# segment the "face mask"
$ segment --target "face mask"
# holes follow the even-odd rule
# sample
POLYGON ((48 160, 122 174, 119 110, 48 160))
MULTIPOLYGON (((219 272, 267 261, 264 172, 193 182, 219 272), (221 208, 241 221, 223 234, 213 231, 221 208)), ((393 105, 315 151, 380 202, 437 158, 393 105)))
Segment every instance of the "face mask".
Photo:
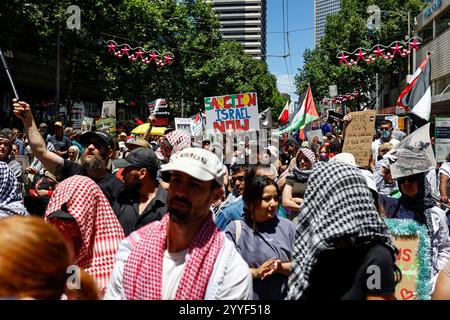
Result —
POLYGON ((385 140, 390 138, 392 133, 391 131, 382 131, 382 134, 381 135, 384 140, 385 140))

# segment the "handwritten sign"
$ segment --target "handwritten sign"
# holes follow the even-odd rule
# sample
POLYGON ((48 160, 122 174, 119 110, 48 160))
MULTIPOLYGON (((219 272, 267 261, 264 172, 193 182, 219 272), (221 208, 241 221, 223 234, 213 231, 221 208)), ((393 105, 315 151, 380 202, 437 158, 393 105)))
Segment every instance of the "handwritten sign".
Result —
POLYGON ((218 132, 222 133, 229 132, 259 130, 260 128, 257 97, 257 93, 247 93, 243 94, 238 94, 215 97, 209 97, 204 99, 205 104, 206 124, 206 130, 212 132, 218 132))
POLYGON ((385 221, 393 237, 393 244, 398 250, 395 264, 400 270, 402 275, 401 279, 397 279, 398 282, 395 289, 395 297, 399 300, 429 300, 431 297, 431 270, 432 270, 430 253, 431 251, 431 244, 427 228, 410 219, 398 219, 386 218, 385 221))
POLYGON ((371 149, 373 133, 375 125, 375 121, 376 111, 371 110, 367 111, 350 113, 353 119, 347 128, 344 141, 343 152, 347 152, 354 155, 357 163, 360 166, 365 167, 369 166, 369 162, 371 155, 371 149))
POLYGON ((395 296, 397 300, 417 300, 416 287, 417 278, 418 276, 417 255, 419 244, 419 236, 395 236, 393 241, 395 246, 398 248, 399 252, 397 256, 396 263, 402 273, 402 280, 396 285, 395 296))

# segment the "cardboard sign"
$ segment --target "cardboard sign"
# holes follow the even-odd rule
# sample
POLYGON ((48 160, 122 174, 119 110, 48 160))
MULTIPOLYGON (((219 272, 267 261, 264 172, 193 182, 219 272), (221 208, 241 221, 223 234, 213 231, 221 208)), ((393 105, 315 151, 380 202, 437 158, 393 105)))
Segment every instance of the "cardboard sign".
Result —
POLYGON ((218 132, 223 133, 231 131, 233 132, 259 130, 260 128, 258 109, 257 93, 246 93, 244 94, 238 94, 215 97, 208 97, 204 99, 205 104, 206 124, 206 130, 212 132, 218 132))
POLYGON ((111 135, 115 134, 116 130, 116 120, 113 118, 108 118, 106 119, 101 119, 96 122, 96 130, 99 131, 107 133, 111 135))
POLYGON ((176 118, 174 119, 175 123, 175 129, 178 130, 182 130, 186 132, 190 135, 191 135, 191 129, 192 119, 188 118, 176 118))
POLYGON ((371 148, 373 137, 373 133, 375 125, 376 111, 372 110, 367 111, 350 113, 353 119, 347 128, 344 140, 343 152, 347 152, 353 154, 357 162, 358 166, 366 167, 369 165, 369 161, 371 157, 371 148))
POLYGON ((116 118, 116 101, 104 101, 102 105, 102 109, 101 118, 105 119, 110 118, 116 118))
POLYGON ((448 117, 446 118, 442 117, 436 117, 435 137, 436 137, 435 143, 436 159, 437 162, 441 162, 450 161, 450 159, 447 160, 447 158, 450 154, 450 118, 448 117))
POLYGON ((397 300, 417 300, 416 287, 418 272, 418 265, 417 256, 419 244, 419 236, 395 236, 393 243, 398 248, 399 252, 397 256, 396 263, 402 273, 402 280, 396 285, 395 296, 397 300))
POLYGON ((82 133, 93 130, 92 129, 92 127, 94 122, 94 118, 88 117, 85 116, 82 122, 81 129, 82 133))

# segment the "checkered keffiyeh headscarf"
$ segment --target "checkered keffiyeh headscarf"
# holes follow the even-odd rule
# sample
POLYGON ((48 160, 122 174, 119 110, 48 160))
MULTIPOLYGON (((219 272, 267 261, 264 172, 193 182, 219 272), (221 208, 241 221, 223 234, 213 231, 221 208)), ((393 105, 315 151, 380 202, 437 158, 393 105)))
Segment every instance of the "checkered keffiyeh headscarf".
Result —
POLYGON ((167 161, 172 154, 187 148, 191 147, 191 139, 190 135, 186 132, 182 130, 176 130, 169 133, 164 136, 170 144, 170 146, 166 143, 162 143, 160 148, 160 152, 167 161))
POLYGON ((310 275, 320 253, 325 250, 341 247, 354 246, 374 241, 381 242, 391 247, 394 255, 394 249, 391 236, 386 225, 379 215, 374 205, 372 196, 363 176, 357 168, 341 163, 318 163, 309 178, 304 200, 300 209, 298 225, 297 224, 292 260, 293 264, 291 274, 289 278, 289 291, 287 299, 299 299, 309 285, 310 275))
POLYGON ((115 262, 115 258, 121 242, 124 238, 124 232, 109 203, 105 195, 93 180, 87 177, 81 176, 73 176, 58 184, 54 191, 47 208, 45 216, 46 221, 48 221, 48 215, 56 211, 61 210, 62 205, 65 204, 69 213, 75 218, 80 229, 83 240, 83 244, 79 254, 76 258, 75 264, 83 269, 95 279, 100 290, 106 288, 115 262))
MULTIPOLYGON (((139 243, 135 244, 131 253, 125 265, 123 277, 123 282, 126 298, 129 300, 162 300, 162 278, 163 256, 167 246, 166 240, 168 229, 169 215, 167 214, 159 221, 154 222, 142 228, 137 231, 140 237, 139 243)), ((205 295, 206 290, 217 256, 224 243, 224 236, 216 226, 210 214, 203 226, 195 237, 189 248, 189 258, 185 266, 175 297, 176 300, 203 300, 205 295)), ((133 245, 133 233, 129 238, 133 245)))
POLYGON ((8 217, 15 214, 22 215, 28 215, 27 211, 23 204, 23 199, 21 194, 19 190, 19 185, 17 180, 15 176, 8 166, 5 162, 0 162, 0 218, 8 217))

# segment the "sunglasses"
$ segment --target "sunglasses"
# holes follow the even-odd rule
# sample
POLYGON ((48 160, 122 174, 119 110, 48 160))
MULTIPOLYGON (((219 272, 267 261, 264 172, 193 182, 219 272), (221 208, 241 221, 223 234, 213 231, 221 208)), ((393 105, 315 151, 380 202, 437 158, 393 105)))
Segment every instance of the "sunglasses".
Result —
POLYGON ((398 183, 402 184, 406 182, 407 180, 409 183, 413 183, 419 180, 418 178, 419 177, 414 175, 412 176, 402 177, 397 179, 398 183))
POLYGON ((379 130, 383 132, 386 131, 391 131, 391 129, 385 128, 380 128, 379 130))

